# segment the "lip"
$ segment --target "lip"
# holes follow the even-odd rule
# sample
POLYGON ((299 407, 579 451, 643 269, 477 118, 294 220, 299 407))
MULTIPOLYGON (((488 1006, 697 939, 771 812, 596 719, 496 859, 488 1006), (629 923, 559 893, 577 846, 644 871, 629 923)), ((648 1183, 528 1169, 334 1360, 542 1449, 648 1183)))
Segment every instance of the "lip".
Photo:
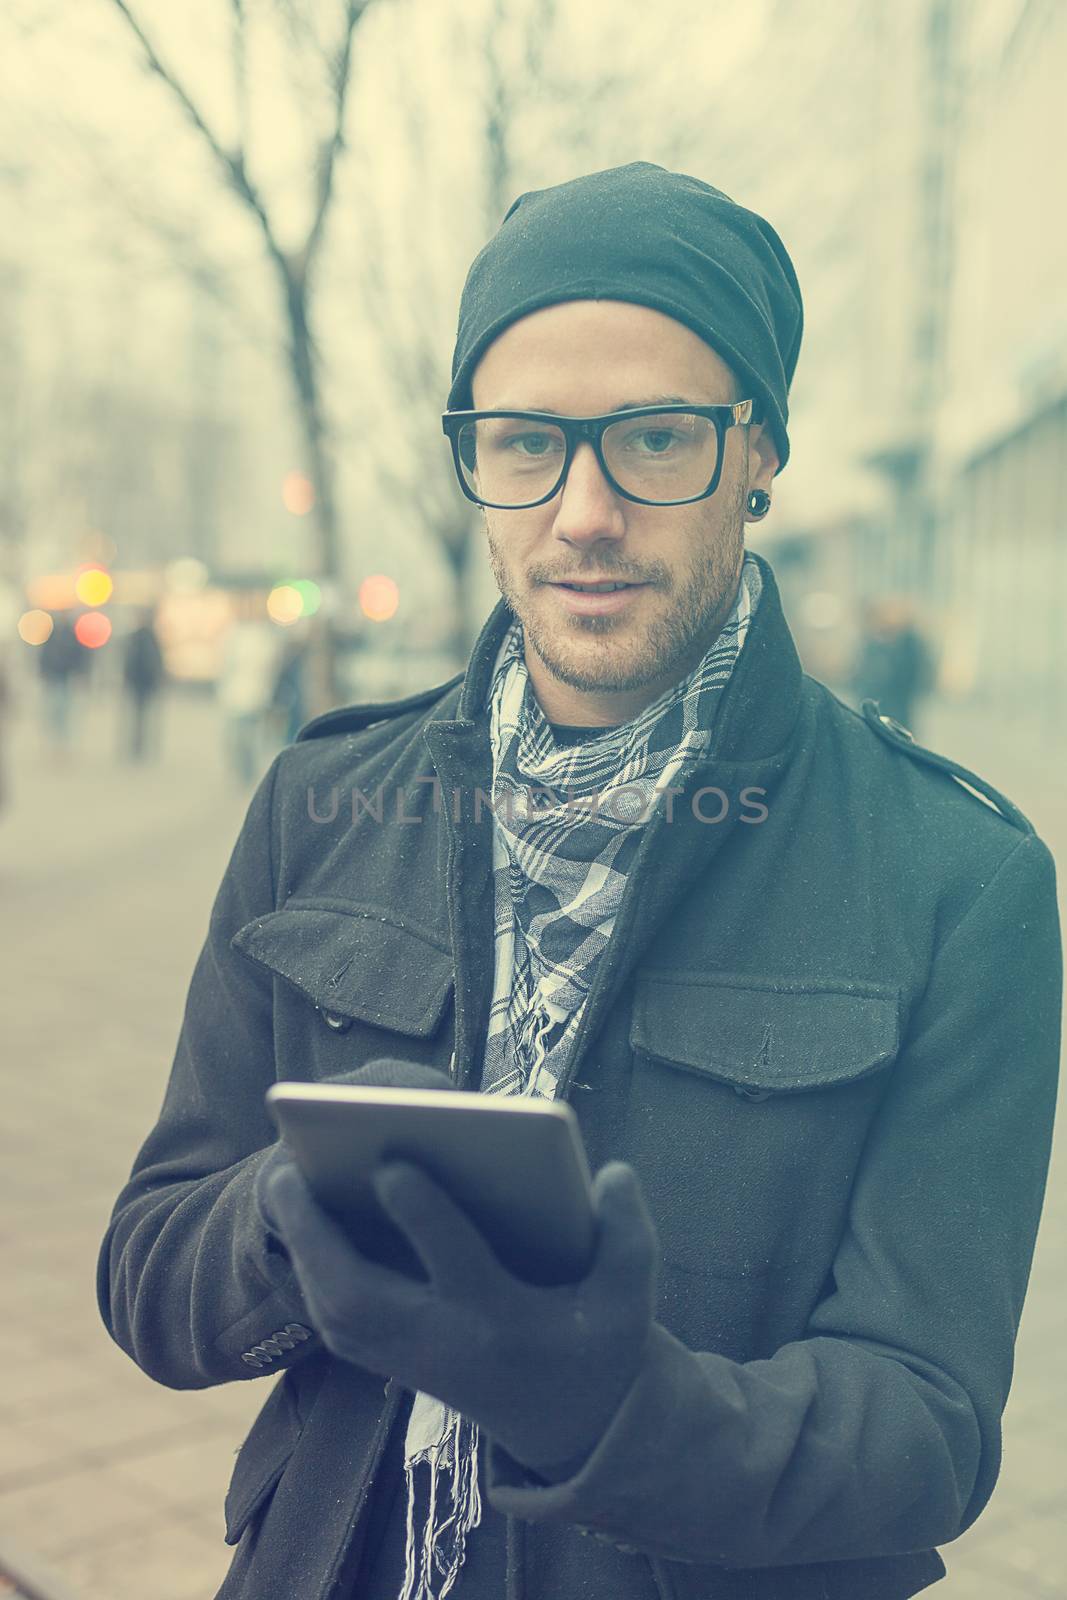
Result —
MULTIPOLYGON (((580 615, 609 615, 623 610, 633 602, 634 597, 647 588, 647 584, 628 584, 623 588, 610 591, 597 592, 573 589, 562 583, 553 583, 549 585, 560 596, 564 604, 572 613, 580 615)), ((594 582, 598 580, 577 580, 585 582, 594 582)), ((606 579, 601 581, 609 582, 618 580, 606 579)))

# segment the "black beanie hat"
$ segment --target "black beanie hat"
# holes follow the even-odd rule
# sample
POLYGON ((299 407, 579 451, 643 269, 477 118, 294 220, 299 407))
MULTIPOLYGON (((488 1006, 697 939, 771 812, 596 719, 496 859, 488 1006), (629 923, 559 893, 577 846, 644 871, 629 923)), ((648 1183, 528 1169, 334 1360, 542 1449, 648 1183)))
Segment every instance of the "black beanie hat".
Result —
POLYGON ((780 471, 788 458, 788 392, 799 353, 803 321, 802 301, 794 267, 777 233, 767 222, 703 181, 644 161, 589 174, 550 188, 525 193, 513 202, 498 230, 473 261, 461 297, 448 410, 470 409, 472 372, 490 343, 510 324, 541 307, 574 299, 619 300, 653 307, 691 328, 734 370, 743 389, 738 397, 759 399, 777 444, 780 471))

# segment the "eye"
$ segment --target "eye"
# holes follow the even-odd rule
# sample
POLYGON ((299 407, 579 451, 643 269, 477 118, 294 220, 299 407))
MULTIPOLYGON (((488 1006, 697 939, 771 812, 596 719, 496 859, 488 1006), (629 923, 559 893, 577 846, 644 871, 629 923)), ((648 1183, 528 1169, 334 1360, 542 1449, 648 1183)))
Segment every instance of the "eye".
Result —
POLYGON ((505 442, 506 446, 521 455, 537 457, 547 454, 554 448, 558 448, 559 441, 554 435, 544 432, 528 432, 510 436, 505 442))
POLYGON ((673 413, 650 415, 613 425, 605 435, 612 448, 643 462, 658 460, 673 460, 695 449, 704 450, 710 435, 710 423, 692 413, 673 413))
POLYGON ((665 453, 674 444, 680 441, 681 435, 670 429, 658 428, 654 429, 646 429, 634 434, 631 438, 645 441, 648 453, 655 455, 665 453))

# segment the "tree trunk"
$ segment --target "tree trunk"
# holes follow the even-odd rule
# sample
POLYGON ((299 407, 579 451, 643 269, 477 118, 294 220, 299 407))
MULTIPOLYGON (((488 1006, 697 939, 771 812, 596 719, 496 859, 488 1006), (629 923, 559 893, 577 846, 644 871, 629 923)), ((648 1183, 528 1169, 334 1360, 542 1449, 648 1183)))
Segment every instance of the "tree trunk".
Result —
MULTIPOLYGON (((289 366, 295 402, 306 449, 306 470, 314 492, 313 515, 317 534, 319 575, 333 588, 342 577, 332 462, 322 410, 317 356, 307 318, 306 280, 287 263, 278 262, 289 332, 289 366)), ((337 704, 340 697, 335 628, 331 617, 326 616, 313 631, 309 656, 310 676, 310 714, 315 715, 337 704)))
POLYGON ((315 492, 314 518, 318 535, 320 573, 329 581, 341 577, 341 568, 333 477, 333 466, 327 441, 319 387, 318 362, 307 320, 304 283, 290 271, 284 274, 283 289, 290 336, 289 351, 291 377, 307 454, 307 471, 315 492))

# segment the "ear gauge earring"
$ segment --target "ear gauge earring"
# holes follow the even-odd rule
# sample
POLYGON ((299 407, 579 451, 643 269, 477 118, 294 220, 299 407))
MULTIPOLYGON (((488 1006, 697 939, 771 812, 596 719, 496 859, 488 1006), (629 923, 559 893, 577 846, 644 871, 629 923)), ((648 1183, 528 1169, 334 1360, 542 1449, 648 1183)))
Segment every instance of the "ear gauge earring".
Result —
POLYGON ((766 490, 756 489, 748 493, 747 506, 749 512, 754 519, 760 519, 768 513, 771 505, 771 496, 766 490))

